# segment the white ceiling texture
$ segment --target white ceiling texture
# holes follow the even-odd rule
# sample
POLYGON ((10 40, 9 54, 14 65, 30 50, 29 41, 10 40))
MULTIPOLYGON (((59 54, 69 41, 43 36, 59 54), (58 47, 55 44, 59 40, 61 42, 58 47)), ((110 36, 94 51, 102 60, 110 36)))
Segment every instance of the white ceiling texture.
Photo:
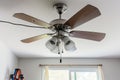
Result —
MULTIPOLYGON (((71 37, 69 38, 74 41, 76 45, 77 49, 75 52, 70 52, 64 51, 63 56, 63 57, 92 58, 119 58, 120 56, 120 0, 0 0, 0 20, 4 20, 12 22, 30 25, 36 25, 16 18, 12 16, 15 13, 25 13, 30 15, 47 22, 49 23, 51 21, 58 18, 58 15, 56 11, 53 7, 52 5, 55 3, 60 2, 66 3, 68 7, 67 11, 61 17, 67 20, 72 16, 78 11, 88 4, 90 4, 97 7, 100 10, 101 14, 102 15, 86 23, 81 25, 74 29, 75 30, 92 31, 97 32, 101 32, 106 33, 106 35, 104 39, 100 42, 93 41, 84 39, 80 39, 71 37)), ((47 49, 45 45, 46 41, 50 39, 49 37, 47 38, 42 39, 28 44, 29 43, 22 43, 20 40, 30 37, 39 35, 44 33, 48 33, 52 31, 46 29, 32 28, 25 27, 21 26, 17 26, 9 24, 4 23, 0 23, 0 40, 4 42, 13 53, 19 57, 27 58, 52 57, 59 57, 59 55, 51 52, 47 49)))

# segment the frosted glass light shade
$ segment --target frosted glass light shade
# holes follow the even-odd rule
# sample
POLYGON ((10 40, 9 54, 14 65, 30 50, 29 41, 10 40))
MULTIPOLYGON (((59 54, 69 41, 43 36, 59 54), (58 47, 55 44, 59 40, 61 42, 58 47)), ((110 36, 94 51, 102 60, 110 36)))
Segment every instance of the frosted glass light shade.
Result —
POLYGON ((61 40, 64 42, 64 46, 65 50, 70 51, 75 51, 76 49, 75 43, 66 36, 61 40))
POLYGON ((56 43, 57 45, 57 38, 56 37, 52 37, 51 39, 46 42, 46 47, 52 51, 57 47, 56 43))
POLYGON ((55 47, 55 48, 51 50, 51 52, 56 53, 58 53, 58 46, 55 47))
POLYGON ((75 43, 74 42, 70 40, 69 42, 68 40, 68 42, 64 44, 65 50, 70 51, 75 51, 76 49, 75 43))

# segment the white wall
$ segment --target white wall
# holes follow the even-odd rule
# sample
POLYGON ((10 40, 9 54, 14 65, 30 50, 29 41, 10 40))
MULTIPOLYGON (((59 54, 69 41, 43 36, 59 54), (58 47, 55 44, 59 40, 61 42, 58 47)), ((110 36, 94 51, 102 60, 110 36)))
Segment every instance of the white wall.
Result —
POLYGON ((14 68, 15 68, 19 65, 17 64, 18 60, 17 57, 9 51, 9 50, 1 41, 0 44, 0 80, 9 80, 9 77, 11 73, 13 73, 14 68))
MULTIPOLYGON (((63 64, 67 63, 68 64, 103 64, 103 68, 105 77, 105 80, 120 80, 120 59, 63 59, 63 64)), ((59 59, 20 59, 19 62, 19 64, 18 64, 20 68, 21 68, 25 78, 25 80, 41 80, 41 74, 40 67, 37 65, 42 64, 59 64, 59 59)))

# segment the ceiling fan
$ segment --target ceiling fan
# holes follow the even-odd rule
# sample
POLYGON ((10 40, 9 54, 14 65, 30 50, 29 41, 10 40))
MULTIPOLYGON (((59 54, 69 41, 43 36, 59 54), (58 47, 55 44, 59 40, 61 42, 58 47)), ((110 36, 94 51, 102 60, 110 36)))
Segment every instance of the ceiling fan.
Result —
POLYGON ((69 19, 67 20, 61 18, 62 13, 66 10, 67 10, 67 5, 63 3, 57 3, 53 5, 56 9, 59 15, 59 19, 56 19, 52 21, 49 23, 46 22, 39 19, 33 17, 24 13, 15 13, 13 16, 20 19, 30 22, 34 24, 38 25, 40 26, 31 26, 22 24, 18 24, 9 22, 6 22, 14 25, 19 25, 29 27, 40 28, 49 29, 53 31, 53 33, 49 33, 43 34, 36 36, 21 40, 22 42, 27 43, 33 42, 39 40, 48 36, 52 36, 52 38, 51 39, 47 41, 46 46, 48 48, 53 52, 56 50, 57 47, 57 52, 59 52, 59 48, 58 48, 61 43, 64 43, 65 50, 69 51, 73 51, 76 50, 75 43, 71 40, 70 40, 68 36, 73 37, 86 39, 96 41, 100 41, 105 37, 105 33, 93 32, 88 31, 72 30, 73 29, 88 21, 89 21, 101 15, 100 11, 95 7, 89 4, 87 5, 79 11, 69 19), (43 27, 40 27, 41 26, 43 27))

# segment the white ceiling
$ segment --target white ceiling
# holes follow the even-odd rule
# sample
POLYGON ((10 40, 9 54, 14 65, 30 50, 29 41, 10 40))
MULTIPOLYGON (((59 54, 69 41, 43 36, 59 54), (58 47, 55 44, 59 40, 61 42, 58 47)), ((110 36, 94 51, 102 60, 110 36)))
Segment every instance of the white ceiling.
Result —
MULTIPOLYGON (((68 19, 74 14, 82 8, 88 4, 98 7, 102 14, 102 15, 80 26, 74 29, 80 30, 89 31, 101 32, 106 33, 106 37, 100 42, 98 42, 82 39, 71 38, 75 43, 78 49, 74 52, 64 52, 63 57, 71 57, 90 58, 120 58, 120 35, 119 37, 120 31, 120 6, 120 0, 0 0, 0 20, 5 20, 17 23, 20 23, 30 25, 34 25, 34 24, 17 19, 12 16, 14 13, 21 12, 28 14, 37 18, 45 21, 49 23, 51 21, 57 18, 58 18, 58 14, 56 12, 52 7, 53 3, 59 2, 63 2, 67 4, 68 6, 68 10, 64 13, 62 17, 65 19, 68 19)), ((47 38, 31 43, 28 44, 20 42, 20 40, 30 37, 35 36, 44 33, 52 32, 51 31, 42 29, 30 28, 19 26, 9 25, 11 24, 0 23, 0 40, 1 40, 9 47, 11 51, 15 53, 18 57, 22 57, 26 58, 33 57, 33 58, 38 57, 59 57, 59 55, 51 52, 45 47, 45 42, 51 38, 47 38)))

